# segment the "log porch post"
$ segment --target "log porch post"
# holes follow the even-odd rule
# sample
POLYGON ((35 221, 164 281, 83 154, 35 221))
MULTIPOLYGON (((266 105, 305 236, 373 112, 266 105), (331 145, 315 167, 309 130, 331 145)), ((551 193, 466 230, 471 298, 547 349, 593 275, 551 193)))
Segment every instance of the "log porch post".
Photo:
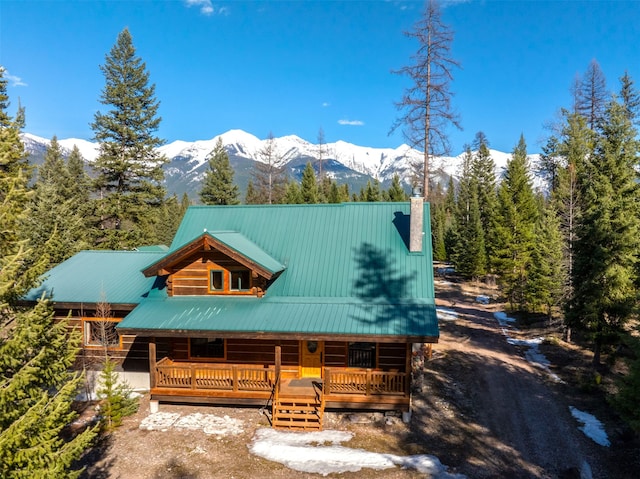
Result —
POLYGON ((281 346, 276 344, 275 349, 275 374, 276 386, 279 390, 280 386, 281 363, 281 346))
POLYGON ((150 338, 148 346, 149 350, 149 360, 150 382, 150 388, 156 388, 156 337, 150 338))

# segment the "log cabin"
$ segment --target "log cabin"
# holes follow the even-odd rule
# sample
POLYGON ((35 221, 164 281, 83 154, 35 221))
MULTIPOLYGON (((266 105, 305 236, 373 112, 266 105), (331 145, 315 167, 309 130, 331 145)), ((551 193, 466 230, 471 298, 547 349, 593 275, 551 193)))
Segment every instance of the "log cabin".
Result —
POLYGON ((412 197, 409 202, 306 205, 193 206, 188 209, 170 247, 144 247, 134 251, 83 251, 50 270, 40 286, 30 292, 26 299, 33 301, 44 295, 51 297, 57 316, 70 318, 70 326, 82 331, 82 367, 97 363, 106 354, 117 361, 123 376, 144 378, 154 408, 161 402, 268 406, 273 427, 321 429, 324 409, 392 410, 410 412, 412 358, 417 346, 437 343, 439 332, 435 308, 429 206, 421 197, 412 197))

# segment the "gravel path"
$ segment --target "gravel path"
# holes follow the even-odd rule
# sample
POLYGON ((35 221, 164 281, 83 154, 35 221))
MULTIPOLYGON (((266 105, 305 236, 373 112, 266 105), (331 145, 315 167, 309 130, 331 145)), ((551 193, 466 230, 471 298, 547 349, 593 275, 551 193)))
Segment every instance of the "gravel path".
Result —
MULTIPOLYGON (((448 406, 452 411, 450 437, 442 426, 444 443, 443 452, 434 451, 448 465, 472 478, 506 477, 529 478, 582 477, 609 477, 601 464, 609 450, 596 444, 578 429, 578 423, 571 415, 568 402, 561 394, 559 384, 548 371, 528 362, 524 356, 524 349, 508 343, 506 334, 512 337, 520 333, 514 330, 506 330, 493 316, 500 307, 478 303, 473 294, 464 294, 453 284, 451 288, 443 288, 438 297, 438 304, 457 313, 455 320, 442 322, 442 335, 433 360, 429 363, 425 383, 445 392, 443 396, 450 399, 448 406), (452 453, 456 460, 449 459, 452 453), (448 387, 444 381, 452 382, 448 387)), ((434 406, 427 398, 418 403, 424 407, 434 406)), ((434 433, 433 429, 433 425, 427 425, 426 430, 434 433)))

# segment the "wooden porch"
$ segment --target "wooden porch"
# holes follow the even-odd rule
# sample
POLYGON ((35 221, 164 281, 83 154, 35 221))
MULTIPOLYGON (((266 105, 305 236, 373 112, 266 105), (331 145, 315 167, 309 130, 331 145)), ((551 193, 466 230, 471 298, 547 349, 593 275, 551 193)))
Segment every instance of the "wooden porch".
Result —
POLYGON ((383 371, 367 369, 322 367, 322 378, 300 378, 299 368, 287 367, 179 361, 164 358, 157 362, 151 373, 151 398, 161 401, 219 404, 274 405, 277 399, 298 400, 305 399, 323 408, 358 409, 375 409, 382 410, 397 409, 406 410, 409 405, 409 376, 403 372, 383 371))

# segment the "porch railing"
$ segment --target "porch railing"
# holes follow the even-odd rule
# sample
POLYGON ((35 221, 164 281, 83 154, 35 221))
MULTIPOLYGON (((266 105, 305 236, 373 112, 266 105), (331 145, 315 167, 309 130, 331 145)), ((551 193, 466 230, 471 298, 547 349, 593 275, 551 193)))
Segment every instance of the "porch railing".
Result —
POLYGON ((337 368, 325 368, 325 375, 324 379, 328 394, 345 394, 364 395, 368 396, 373 395, 406 395, 408 390, 407 385, 408 378, 406 373, 396 372, 378 371, 369 369, 363 370, 357 370, 337 368))
POLYGON ((248 391, 271 391, 275 381, 275 370, 272 366, 268 368, 246 365, 224 365, 183 362, 174 362, 168 358, 164 358, 156 364, 156 388, 177 388, 209 390, 248 391))
MULTIPOLYGON (((264 367, 236 364, 216 364, 174 361, 168 358, 164 358, 156 364, 155 372, 156 376, 155 388, 164 388, 219 391, 257 391, 271 392, 276 382, 275 366, 264 367)), ((323 389, 325 395, 358 395, 362 396, 385 395, 399 395, 403 396, 408 394, 408 374, 399 372, 379 371, 368 369, 324 368, 323 389)))

